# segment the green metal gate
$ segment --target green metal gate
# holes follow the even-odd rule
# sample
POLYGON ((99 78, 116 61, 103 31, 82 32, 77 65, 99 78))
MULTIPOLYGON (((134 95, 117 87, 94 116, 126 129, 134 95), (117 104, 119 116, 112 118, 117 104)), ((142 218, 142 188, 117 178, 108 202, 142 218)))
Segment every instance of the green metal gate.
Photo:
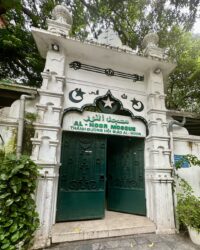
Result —
POLYGON ((88 134, 64 132, 62 142, 62 150, 61 159, 62 165, 60 171, 57 206, 57 221, 64 221, 88 219, 100 218, 104 217, 105 207, 105 180, 106 158, 106 137, 94 134, 88 134))
POLYGON ((135 138, 115 137, 113 136, 108 139, 108 153, 107 169, 108 179, 107 186, 108 190, 107 199, 107 206, 108 210, 144 215, 146 214, 145 190, 144 187, 144 140, 141 138, 135 138))
POLYGON ((111 136, 107 137, 102 135, 67 132, 63 132, 61 160, 62 164, 60 171, 57 206, 57 221, 65 221, 103 218, 105 212, 106 180, 107 178, 107 209, 114 211, 145 215, 146 213, 144 179, 144 140, 141 138, 134 138, 115 136, 111 136))

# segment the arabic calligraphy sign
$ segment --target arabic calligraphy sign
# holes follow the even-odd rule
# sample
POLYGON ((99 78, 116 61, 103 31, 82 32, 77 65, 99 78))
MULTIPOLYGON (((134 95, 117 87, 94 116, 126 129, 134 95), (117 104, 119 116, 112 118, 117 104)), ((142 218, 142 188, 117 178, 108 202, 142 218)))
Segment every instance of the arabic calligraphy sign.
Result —
POLYGON ((67 115, 65 117, 63 123, 63 130, 82 132, 91 133, 105 134, 116 135, 136 137, 145 137, 146 135, 146 128, 144 124, 139 120, 134 120, 130 117, 118 115, 98 113, 86 111, 84 113, 80 114, 75 112, 71 112, 67 115))

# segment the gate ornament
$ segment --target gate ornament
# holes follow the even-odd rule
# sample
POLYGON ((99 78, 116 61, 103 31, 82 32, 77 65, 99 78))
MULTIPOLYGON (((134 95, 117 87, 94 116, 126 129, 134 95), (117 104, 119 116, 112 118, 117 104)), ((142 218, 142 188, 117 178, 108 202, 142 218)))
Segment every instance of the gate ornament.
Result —
POLYGON ((116 100, 108 93, 106 96, 101 98, 97 101, 97 105, 98 107, 101 111, 101 112, 110 114, 114 113, 118 110, 120 109, 120 103, 116 100))
POLYGON ((142 102, 134 98, 135 99, 131 100, 133 109, 138 112, 141 112, 144 108, 144 106, 142 102))
POLYGON ((65 5, 59 5, 55 6, 55 7, 52 12, 52 18, 58 22, 60 23, 72 25, 72 17, 69 11, 65 5))
POLYGON ((104 74, 111 77, 114 76, 123 78, 132 80, 133 82, 140 81, 144 81, 144 76, 143 76, 136 74, 130 74, 117 71, 115 71, 109 68, 106 68, 106 69, 90 65, 84 64, 81 63, 77 61, 74 61, 69 64, 70 68, 73 68, 74 70, 78 70, 80 69, 97 73, 104 74))
POLYGON ((112 103, 113 105, 114 101, 111 101, 109 97, 109 95, 106 100, 102 100, 104 103, 104 108, 109 107, 107 108, 112 108, 112 103))
POLYGON ((85 94, 87 94, 80 89, 82 88, 75 88, 75 89, 69 92, 69 98, 71 102, 78 103, 82 101, 84 97, 82 96, 85 94))
POLYGON ((65 37, 68 36, 71 28, 72 22, 72 17, 67 7, 63 4, 55 6, 55 7, 52 11, 52 17, 51 19, 47 19, 48 29, 51 32, 59 34, 65 37))

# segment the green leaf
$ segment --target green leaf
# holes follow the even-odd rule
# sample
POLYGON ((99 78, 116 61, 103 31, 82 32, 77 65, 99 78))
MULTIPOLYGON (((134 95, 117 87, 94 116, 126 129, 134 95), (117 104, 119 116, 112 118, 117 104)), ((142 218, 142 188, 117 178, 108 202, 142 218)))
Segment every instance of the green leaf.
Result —
POLYGON ((25 165, 21 164, 17 166, 11 171, 12 176, 13 175, 16 174, 18 171, 24 168, 24 166, 25 165))
POLYGON ((8 186, 5 184, 0 184, 0 190, 6 188, 8 186))
POLYGON ((11 212, 13 213, 9 216, 12 217, 17 217, 18 215, 18 213, 16 212, 11 212))
POLYGON ((1 195, 0 194, 0 199, 4 199, 12 194, 8 193, 5 193, 1 195))
POLYGON ((10 177, 5 174, 1 174, 0 177, 1 180, 8 180, 8 178, 10 177))
POLYGON ((5 206, 9 206, 15 201, 12 199, 8 199, 5 204, 5 206))
POLYGON ((18 230, 11 238, 12 243, 13 242, 15 242, 20 238, 20 234, 18 230))
MULTIPOLYGON (((3 244, 1 247, 1 249, 7 249, 10 245, 10 243, 5 243, 7 244, 3 244)), ((8 248, 8 250, 9 250, 9 249, 8 248)))
POLYGON ((16 203, 17 202, 21 200, 21 197, 19 196, 15 198, 16 203))
POLYGON ((13 176, 10 182, 11 185, 17 185, 21 183, 21 178, 17 177, 18 176, 13 176))
POLYGON ((19 182, 18 180, 16 184, 12 184, 11 187, 11 188, 15 194, 19 192, 21 190, 22 186, 21 181, 19 182))
POLYGON ((25 200, 29 197, 25 194, 22 194, 22 198, 25 200))
POLYGON ((21 174, 28 176, 31 174, 27 171, 23 171, 23 173, 21 174))
POLYGON ((12 226, 13 220, 11 219, 7 221, 7 223, 2 227, 9 227, 11 224, 12 226))
POLYGON ((18 228, 17 224, 13 224, 10 228, 9 232, 11 233, 15 232, 18 228))
POLYGON ((9 246, 9 250, 15 250, 16 248, 16 246, 9 246))
POLYGON ((0 217, 0 222, 3 223, 1 222, 6 222, 7 220, 5 217, 1 216, 0 217))
POLYGON ((9 240, 7 238, 3 238, 5 239, 1 242, 4 244, 9 243, 9 240))
POLYGON ((16 185, 12 185, 11 188, 15 194, 16 192, 17 194, 17 186, 16 185))
POLYGON ((0 235, 0 241, 4 241, 3 240, 5 237, 5 235, 1 234, 0 235))

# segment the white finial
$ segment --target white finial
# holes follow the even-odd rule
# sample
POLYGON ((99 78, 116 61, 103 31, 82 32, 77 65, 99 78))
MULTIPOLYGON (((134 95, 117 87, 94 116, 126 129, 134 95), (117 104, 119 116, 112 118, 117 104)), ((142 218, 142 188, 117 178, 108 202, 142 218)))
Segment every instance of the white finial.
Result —
POLYGON ((155 34, 153 31, 150 31, 144 38, 142 43, 142 47, 144 48, 151 47, 158 47, 159 38, 156 32, 155 34))
POLYGON ((61 5, 57 5, 52 11, 52 19, 48 19, 47 21, 48 25, 48 30, 52 32, 64 35, 68 35, 71 28, 72 22, 72 17, 67 7, 63 4, 61 5))
POLYGON ((72 25, 72 17, 67 8, 64 4, 60 5, 55 6, 55 7, 52 12, 52 18, 58 22, 66 24, 72 25))
POLYGON ((144 47, 144 56, 151 57, 156 59, 163 60, 164 58, 164 49, 158 47, 159 38, 157 34, 152 31, 150 31, 144 38, 142 44, 143 49, 144 47))

